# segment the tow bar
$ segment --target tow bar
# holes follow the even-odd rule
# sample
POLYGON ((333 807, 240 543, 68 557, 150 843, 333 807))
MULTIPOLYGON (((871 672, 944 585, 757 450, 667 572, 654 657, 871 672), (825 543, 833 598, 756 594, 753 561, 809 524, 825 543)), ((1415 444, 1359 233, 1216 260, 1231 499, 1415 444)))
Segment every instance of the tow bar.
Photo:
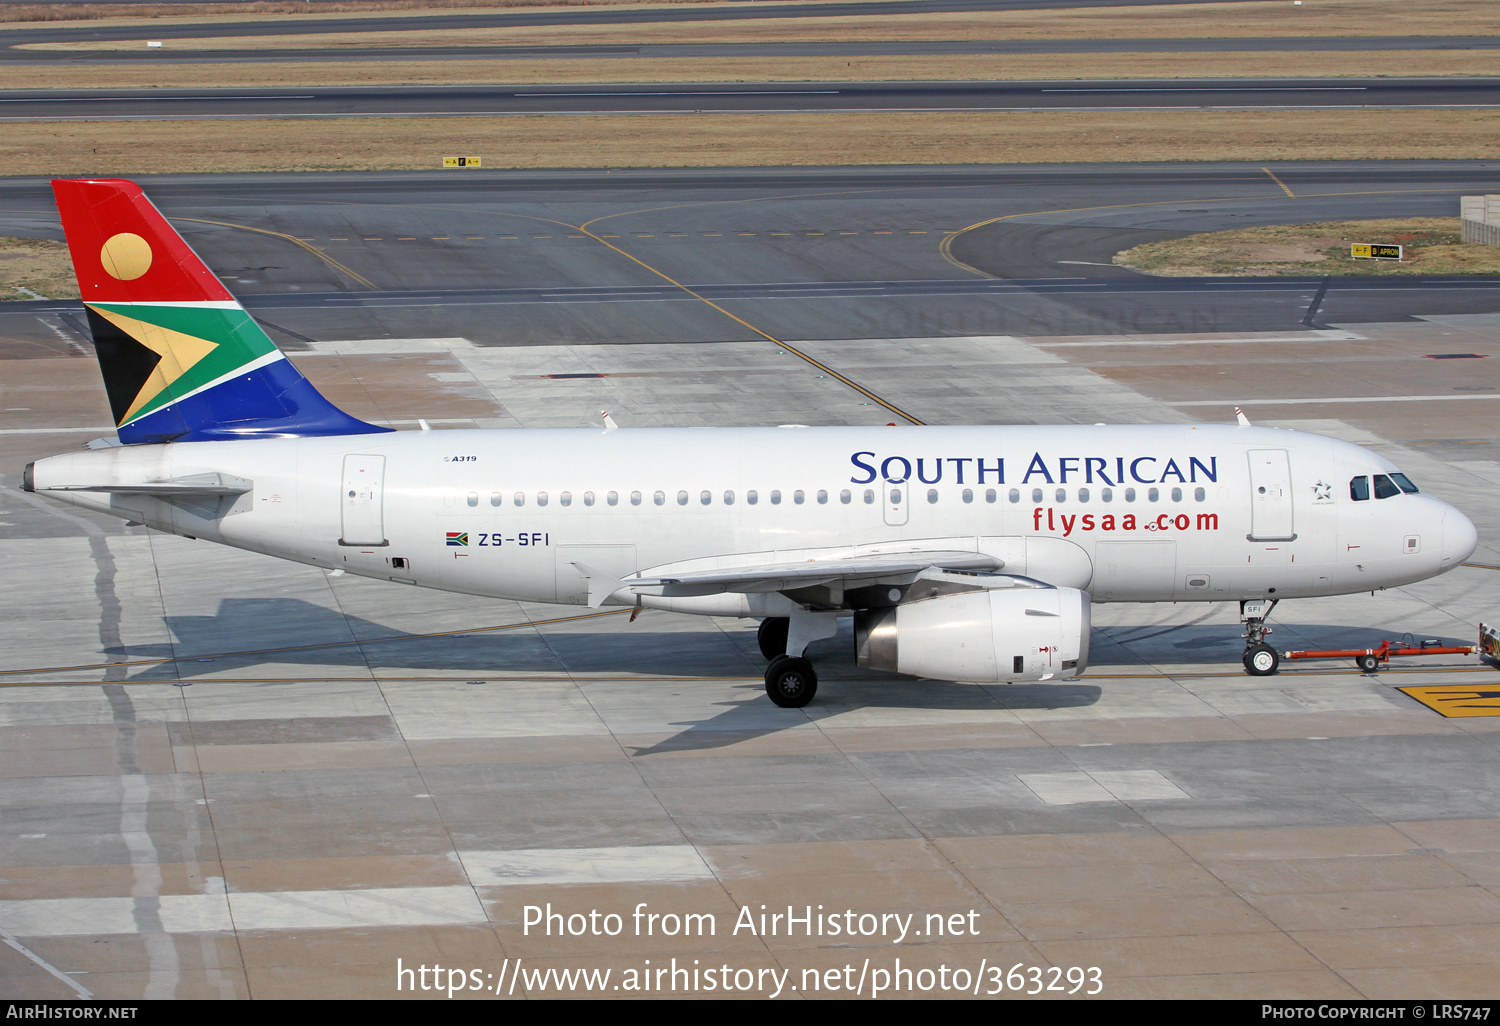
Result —
POLYGON ((1500 631, 1481 622, 1479 644, 1475 646, 1458 646, 1444 645, 1440 639, 1426 639, 1419 643, 1394 644, 1384 639, 1378 647, 1363 649, 1289 651, 1283 654, 1286 659, 1351 658, 1362 672, 1370 673, 1395 656, 1466 655, 1480 653, 1494 659, 1500 659, 1500 631))

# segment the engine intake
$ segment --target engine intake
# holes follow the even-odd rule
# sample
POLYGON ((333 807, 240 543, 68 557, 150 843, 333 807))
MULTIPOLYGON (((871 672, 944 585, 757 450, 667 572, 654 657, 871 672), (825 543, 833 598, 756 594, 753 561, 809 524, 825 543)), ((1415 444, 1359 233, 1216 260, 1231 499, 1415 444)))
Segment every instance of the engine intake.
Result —
POLYGON ((978 591, 948 595, 889 608, 859 611, 854 615, 856 660, 860 667, 941 679, 976 682, 1038 681, 1081 674, 1087 666, 1090 632, 1090 598, 1078 589, 1045 587, 978 591))

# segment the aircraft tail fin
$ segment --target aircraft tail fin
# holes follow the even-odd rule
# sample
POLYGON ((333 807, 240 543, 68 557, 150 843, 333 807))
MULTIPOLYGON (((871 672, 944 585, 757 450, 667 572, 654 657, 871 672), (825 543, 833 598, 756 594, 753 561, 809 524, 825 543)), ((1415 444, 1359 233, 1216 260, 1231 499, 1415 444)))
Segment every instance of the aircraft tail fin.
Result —
POLYGON ((133 182, 112 179, 58 180, 52 182, 120 441, 127 444, 265 437, 359 434, 388 431, 352 417, 335 407, 295 368, 133 182))

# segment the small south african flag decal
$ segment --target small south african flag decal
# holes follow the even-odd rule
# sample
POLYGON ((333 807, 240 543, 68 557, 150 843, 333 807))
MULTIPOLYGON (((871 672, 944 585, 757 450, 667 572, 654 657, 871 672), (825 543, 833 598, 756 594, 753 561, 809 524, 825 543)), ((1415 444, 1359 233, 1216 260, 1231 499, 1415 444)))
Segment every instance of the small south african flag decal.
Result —
POLYGON ((446 545, 449 547, 467 547, 469 544, 469 537, 467 532, 446 532, 446 545))

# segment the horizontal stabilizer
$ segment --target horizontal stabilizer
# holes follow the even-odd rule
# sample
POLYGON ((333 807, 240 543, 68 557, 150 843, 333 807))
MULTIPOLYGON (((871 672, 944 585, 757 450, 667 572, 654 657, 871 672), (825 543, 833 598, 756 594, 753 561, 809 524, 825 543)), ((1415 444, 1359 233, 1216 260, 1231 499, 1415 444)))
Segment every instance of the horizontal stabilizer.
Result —
POLYGON ((160 496, 164 498, 201 496, 208 497, 218 497, 243 494, 253 489, 253 484, 250 480, 216 472, 212 472, 157 482, 96 484, 98 485, 66 485, 47 487, 43 491, 81 491, 160 496))

